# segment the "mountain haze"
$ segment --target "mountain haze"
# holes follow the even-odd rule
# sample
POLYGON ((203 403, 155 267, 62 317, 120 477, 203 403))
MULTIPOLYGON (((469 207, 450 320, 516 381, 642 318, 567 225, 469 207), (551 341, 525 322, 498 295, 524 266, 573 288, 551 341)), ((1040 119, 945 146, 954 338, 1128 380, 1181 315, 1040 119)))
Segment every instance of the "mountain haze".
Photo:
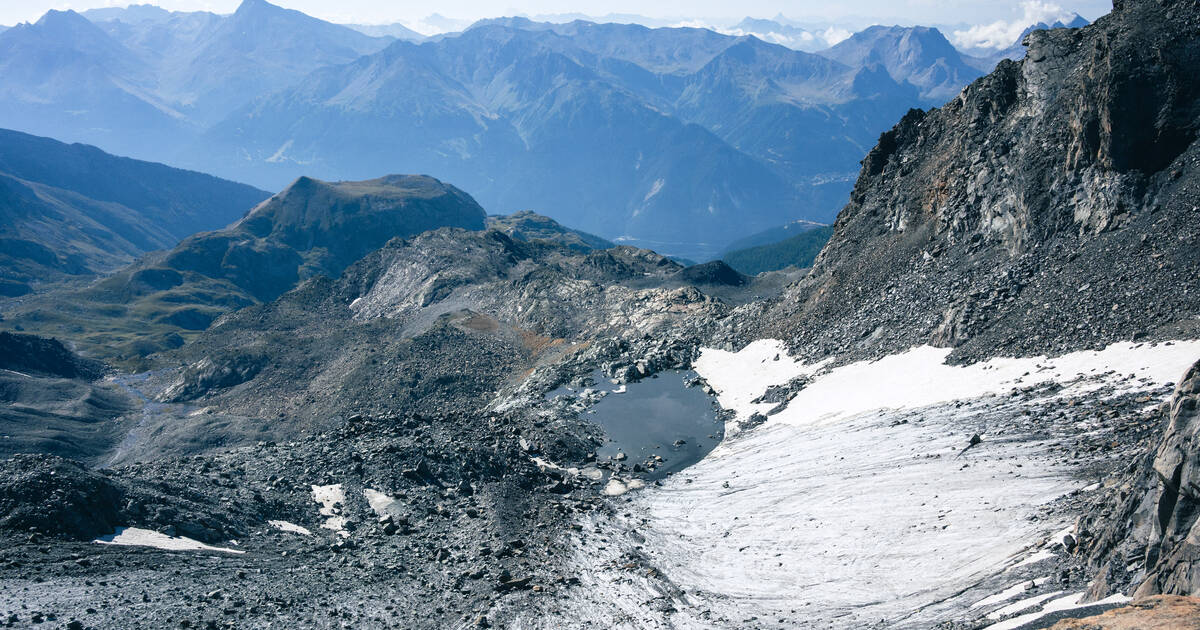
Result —
POLYGON ((63 144, 53 140, 0 129, 0 230, 3 294, 26 293, 38 282, 109 272, 152 250, 169 248, 195 232, 226 226, 243 215, 247 208, 269 196, 266 192, 206 175, 107 154, 92 146, 63 144))
POLYGON ((0 47, 13 71, 0 75, 0 110, 13 127, 243 180, 276 190, 302 175, 331 179, 367 179, 389 172, 427 172, 465 188, 493 213, 534 210, 588 232, 697 259, 714 257, 730 240, 799 218, 829 221, 848 193, 859 159, 898 115, 970 80, 964 73, 940 74, 934 58, 890 75, 878 61, 896 57, 899 40, 882 42, 875 58, 844 63, 762 41, 694 28, 649 28, 633 24, 539 23, 518 17, 482 21, 464 32, 415 43, 328 23, 257 0, 245 0, 234 14, 173 13, 149 6, 90 11, 86 16, 64 11, 0 34, 0 47))
POLYGON ((864 72, 821 57, 746 38, 734 38, 699 29, 650 29, 634 25, 578 23, 551 25, 509 20, 479 25, 458 36, 419 44, 400 42, 346 66, 316 72, 301 85, 264 98, 207 133, 205 154, 224 155, 216 172, 238 170, 266 182, 287 179, 300 167, 341 177, 357 177, 384 163, 403 171, 423 168, 470 190, 491 212, 532 209, 601 236, 699 258, 716 253, 729 240, 804 215, 822 218, 845 192, 849 172, 883 125, 919 100, 915 90, 901 86, 885 74, 864 72))

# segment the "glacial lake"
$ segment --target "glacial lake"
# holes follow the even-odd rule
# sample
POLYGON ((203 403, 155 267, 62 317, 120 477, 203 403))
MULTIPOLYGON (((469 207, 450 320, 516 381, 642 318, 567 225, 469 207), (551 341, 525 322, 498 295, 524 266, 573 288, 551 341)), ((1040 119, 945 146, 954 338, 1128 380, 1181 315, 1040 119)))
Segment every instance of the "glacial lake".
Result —
POLYGON ((698 386, 688 387, 684 384, 698 377, 693 371, 671 370, 625 385, 615 385, 599 370, 592 374, 594 385, 582 388, 561 387, 547 394, 547 400, 566 395, 574 396, 587 389, 608 392, 581 416, 600 425, 607 435, 608 442, 597 450, 597 461, 607 461, 622 453, 628 458, 622 463, 629 467, 642 463, 656 455, 663 459, 656 469, 647 471, 644 476, 650 480, 661 479, 700 461, 720 442, 724 434, 724 423, 719 419, 715 399, 698 386))

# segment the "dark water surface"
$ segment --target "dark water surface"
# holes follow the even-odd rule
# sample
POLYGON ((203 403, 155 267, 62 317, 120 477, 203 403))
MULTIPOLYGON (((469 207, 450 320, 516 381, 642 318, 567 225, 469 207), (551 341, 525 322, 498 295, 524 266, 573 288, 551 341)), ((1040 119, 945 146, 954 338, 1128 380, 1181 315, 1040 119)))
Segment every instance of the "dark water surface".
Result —
MULTIPOLYGON (((696 378, 695 372, 678 370, 665 372, 638 382, 626 384, 624 393, 618 393, 620 386, 612 384, 599 370, 592 375, 596 384, 591 389, 610 392, 582 416, 599 424, 607 434, 609 442, 597 450, 597 460, 604 461, 623 452, 627 457, 623 464, 632 466, 656 455, 664 460, 655 470, 647 472, 646 478, 654 480, 683 469, 697 462, 710 452, 723 438, 724 423, 719 419, 714 398, 706 394, 701 387, 688 387, 684 384, 696 378)), ((547 398, 577 394, 579 389, 563 387, 548 393, 547 398)))

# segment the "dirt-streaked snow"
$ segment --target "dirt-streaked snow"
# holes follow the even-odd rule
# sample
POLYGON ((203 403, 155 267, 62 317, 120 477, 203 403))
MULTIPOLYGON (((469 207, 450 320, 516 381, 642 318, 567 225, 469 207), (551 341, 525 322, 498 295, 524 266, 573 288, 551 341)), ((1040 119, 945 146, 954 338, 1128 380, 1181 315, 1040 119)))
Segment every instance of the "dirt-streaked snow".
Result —
MULTIPOLYGON (((1115 604, 1123 604, 1131 600, 1130 598, 1122 595, 1115 595, 1099 601, 1087 603, 1081 603, 1084 593, 1080 592, 1065 596, 1047 603, 1037 611, 1016 617, 988 626, 983 630, 1012 630, 1033 622, 1052 613, 1077 609, 1092 606, 1097 606, 1115 604)), ((1015 609, 1011 612, 1019 611, 1021 609, 1015 609)))
POLYGON ((971 608, 975 608, 986 607, 1005 602, 1018 596, 1035 587, 1042 586, 1050 580, 1050 577, 1045 577, 1018 583, 1000 592, 985 598, 971 605, 971 608))
POLYGON ((727 439, 701 462, 653 487, 622 496, 619 515, 585 524, 583 532, 600 532, 573 542, 582 583, 566 604, 570 619, 527 621, 533 627, 583 627, 589 623, 687 628, 737 625, 751 618, 766 627, 860 627, 886 620, 886 627, 929 627, 998 593, 978 614, 1015 596, 1013 583, 1028 581, 1027 570, 1006 574, 1004 570, 1036 554, 1050 535, 1068 525, 1068 517, 1032 519, 1057 497, 1088 485, 1062 457, 1053 454, 1041 426, 1017 431, 1024 410, 1049 399, 1152 390, 1177 379, 1200 354, 1200 343, 1118 344, 1099 352, 1079 352, 1055 358, 997 359, 965 367, 944 364, 949 350, 923 347, 879 360, 829 369, 792 360, 778 341, 758 341, 739 353, 705 350, 694 367, 718 393, 722 406, 737 411, 740 421, 774 406, 751 402, 771 387, 804 375, 810 380, 785 409, 758 426, 727 439), (1054 381, 1065 388, 1017 398, 1007 395, 1014 389, 1054 381), (997 430, 979 445, 963 451, 979 425, 997 430), (633 555, 652 570, 626 570, 633 555))
POLYGON ((115 533, 97 538, 93 541, 101 544, 131 546, 143 546, 174 551, 215 551, 236 554, 242 554, 246 551, 212 546, 190 538, 178 536, 173 536, 147 529, 131 527, 117 527, 115 533))
MULTIPOLYGON (((756 412, 765 414, 775 405, 768 403, 751 403, 771 386, 782 385, 796 377, 817 375, 773 421, 797 424, 830 421, 873 410, 915 408, 1005 392, 1009 389, 1049 382, 1071 383, 1083 377, 1097 376, 1110 371, 1159 383, 1174 382, 1200 355, 1200 340, 1153 344, 1117 343, 1101 351, 1084 351, 1053 358, 1000 358, 961 367, 944 364, 952 349, 924 346, 878 360, 854 363, 821 373, 826 363, 808 364, 791 359, 781 341, 759 340, 737 353, 705 348, 693 367, 716 391, 722 407, 736 411, 740 422, 756 412)), ((1099 382, 1076 384, 1076 394, 1099 387, 1099 382)))

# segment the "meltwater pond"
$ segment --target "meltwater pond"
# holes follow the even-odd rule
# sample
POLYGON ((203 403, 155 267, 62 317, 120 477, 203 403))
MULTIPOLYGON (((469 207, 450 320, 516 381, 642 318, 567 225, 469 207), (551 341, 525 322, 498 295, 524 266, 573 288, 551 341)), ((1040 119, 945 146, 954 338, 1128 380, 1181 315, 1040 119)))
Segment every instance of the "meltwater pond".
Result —
POLYGON ((630 467, 658 456, 663 460, 652 470, 647 470, 646 477, 651 480, 659 479, 701 461, 724 437, 724 423, 719 417, 715 398, 705 393, 702 387, 687 385, 698 380, 698 375, 691 371, 674 370, 660 373, 640 381, 622 385, 613 384, 600 370, 592 374, 593 386, 584 388, 561 387, 547 394, 548 400, 564 396, 579 396, 590 390, 606 394, 584 412, 583 417, 599 424, 608 436, 608 442, 597 450, 597 461, 610 461, 623 452, 627 458, 623 463, 630 467))

